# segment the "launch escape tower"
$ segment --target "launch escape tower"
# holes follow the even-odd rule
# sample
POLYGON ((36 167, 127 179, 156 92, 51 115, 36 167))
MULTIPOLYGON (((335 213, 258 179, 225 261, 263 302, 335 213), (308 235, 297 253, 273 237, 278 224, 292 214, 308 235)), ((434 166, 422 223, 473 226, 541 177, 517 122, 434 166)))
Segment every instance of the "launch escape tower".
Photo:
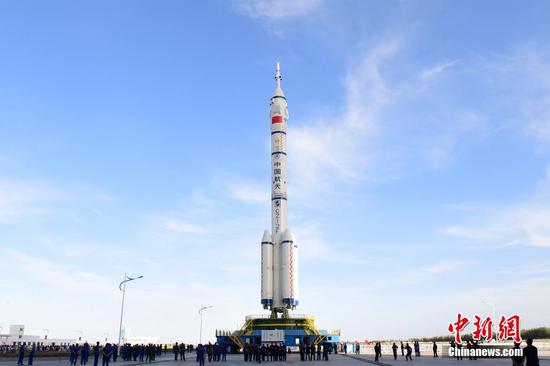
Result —
POLYGON ((339 331, 329 332, 317 329, 311 316, 292 314, 288 311, 294 310, 299 303, 298 280, 298 246, 294 235, 288 227, 287 172, 287 161, 286 142, 289 116, 287 101, 281 88, 281 76, 279 63, 277 63, 275 79, 276 87, 270 101, 271 159, 271 189, 272 231, 264 231, 261 243, 261 303, 264 309, 270 309, 270 314, 246 317, 244 324, 238 331, 216 330, 217 343, 230 347, 234 350, 242 349, 245 344, 282 343, 289 347, 297 346, 301 344, 318 344, 322 342, 335 343, 339 342, 339 331))

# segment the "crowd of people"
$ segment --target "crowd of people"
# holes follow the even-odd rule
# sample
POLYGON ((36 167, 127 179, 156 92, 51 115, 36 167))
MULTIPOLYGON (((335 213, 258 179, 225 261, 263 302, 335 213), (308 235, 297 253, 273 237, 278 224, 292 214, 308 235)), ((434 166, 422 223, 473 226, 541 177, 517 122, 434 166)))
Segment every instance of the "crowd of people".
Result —
MULTIPOLYGON (((39 343, 35 342, 25 342, 25 345, 28 350, 30 350, 34 344, 36 352, 63 352, 67 351, 70 345, 43 345, 39 343)), ((20 345, 14 344, 6 345, 8 344, 2 344, 0 347, 0 354, 17 353, 19 349, 20 345)))
POLYGON ((179 360, 185 361, 186 359, 185 354, 188 352, 192 352, 193 350, 193 346, 191 345, 185 345, 184 343, 180 343, 176 342, 172 347, 172 352, 174 355, 174 360, 177 361, 179 356, 179 360))
MULTIPOLYGON (((333 348, 331 344, 323 343, 316 346, 312 344, 313 345, 309 345, 299 344, 300 361, 312 361, 316 360, 318 361, 322 360, 327 361, 329 360, 329 353, 332 353, 333 348)), ((336 353, 338 349, 334 349, 336 353)))
POLYGON ((269 361, 286 361, 287 355, 287 350, 285 345, 281 344, 257 345, 252 345, 248 344, 243 347, 244 362, 250 362, 254 361, 259 363, 269 361))
MULTIPOLYGON (((17 353, 18 359, 18 365, 23 365, 27 355, 27 365, 33 366, 35 353, 39 351, 54 351, 61 352, 68 351, 70 365, 87 365, 91 358, 94 366, 98 366, 101 358, 101 366, 108 366, 111 361, 116 362, 119 357, 124 361, 145 362, 153 362, 157 356, 167 352, 167 346, 158 344, 123 344, 120 348, 115 344, 106 343, 103 347, 99 342, 92 346, 86 342, 82 345, 77 344, 58 346, 43 346, 38 344, 4 345, 0 346, 0 353, 17 353)), ((175 343, 172 347, 172 352, 175 360, 186 361, 186 353, 196 352, 196 360, 200 366, 204 365, 206 360, 210 362, 225 362, 227 358, 228 348, 217 343, 199 344, 195 351, 194 345, 187 345, 183 343, 175 343)), ((287 361, 287 353, 292 352, 283 344, 264 344, 258 345, 246 344, 242 351, 245 362, 287 361)), ((328 361, 330 352, 338 352, 337 344, 324 343, 319 345, 299 344, 300 361, 328 361)), ((522 349, 522 356, 512 356, 513 366, 539 366, 538 352, 531 339, 526 339, 527 346, 522 349)), ((399 346, 394 342, 391 348, 394 360, 398 359, 398 350, 401 349, 401 355, 407 361, 413 361, 412 354, 414 348, 415 357, 421 357, 420 344, 417 340, 411 344, 400 342, 399 346)), ((474 350, 480 347, 477 341, 466 341, 465 345, 452 341, 449 346, 461 351, 463 347, 474 350)), ((375 361, 378 362, 382 356, 382 346, 379 341, 374 344, 375 361)), ((439 345, 434 341, 432 345, 433 358, 439 357, 438 351, 439 345)), ((345 343, 341 345, 341 351, 347 354, 348 345, 345 343)), ((360 354, 360 344, 356 343, 354 349, 356 354, 360 354)), ((464 357, 458 351, 455 358, 460 361, 464 357)), ((470 354, 468 360, 477 360, 476 354, 470 354)), ((521 344, 515 343, 514 348, 519 349, 521 344)))
MULTIPOLYGON (((160 356, 162 354, 163 350, 162 346, 158 344, 133 344, 126 343, 128 344, 123 344, 120 348, 120 356, 124 361, 128 361, 151 362, 155 360, 156 356, 160 356)), ((112 360, 116 362, 116 356, 112 360)), ((114 355, 119 352, 115 352, 114 355)))
MULTIPOLYGON (((538 350, 533 344, 533 340, 529 338, 526 341, 526 346, 523 348, 521 356, 512 356, 512 366, 539 366, 538 350)), ((420 345, 419 341, 414 341, 412 347, 407 341, 406 343, 400 342, 400 347, 394 342, 391 347, 394 360, 397 360, 398 356, 398 350, 401 349, 401 356, 405 358, 406 361, 413 361, 412 354, 413 348, 415 353, 415 357, 421 357, 420 345)), ((470 350, 475 350, 480 348, 479 342, 466 340, 466 344, 456 343, 453 339, 449 344, 450 347, 460 351, 464 347, 470 350)), ((382 356, 382 347, 380 342, 376 342, 373 347, 375 355, 374 361, 378 362, 382 356)), ((432 343, 433 358, 439 358, 439 346, 434 340, 432 343)), ((478 358, 474 351, 468 357, 469 360, 477 360, 478 358)), ((461 361, 464 357, 460 352, 456 352, 456 360, 461 361)), ((356 354, 360 354, 360 347, 359 343, 356 343, 354 349, 356 354)), ((343 344, 342 351, 347 354, 347 344, 343 344)), ((520 343, 514 343, 514 348, 519 349, 521 345, 520 343)))
POLYGON ((224 347, 216 343, 213 345, 209 342, 207 345, 199 344, 196 350, 196 360, 199 364, 199 366, 203 366, 205 362, 205 358, 207 357, 209 362, 217 362, 221 361, 225 362, 227 353, 227 347, 224 347))
MULTIPOLYGON (((35 353, 38 351, 69 352, 69 365, 87 365, 91 357, 93 361, 93 366, 98 366, 101 358, 101 366, 108 366, 111 361, 116 362, 119 356, 125 361, 154 362, 156 356, 160 356, 163 351, 162 345, 158 344, 124 344, 120 348, 115 344, 107 343, 102 347, 98 341, 93 347, 87 341, 83 344, 75 344, 60 346, 44 346, 23 342, 22 344, 9 346, 3 345, 1 349, 3 353, 17 353, 18 365, 24 365, 25 357, 27 355, 27 365, 31 366, 33 365, 35 353)), ((164 351, 168 348, 165 344, 164 351)))

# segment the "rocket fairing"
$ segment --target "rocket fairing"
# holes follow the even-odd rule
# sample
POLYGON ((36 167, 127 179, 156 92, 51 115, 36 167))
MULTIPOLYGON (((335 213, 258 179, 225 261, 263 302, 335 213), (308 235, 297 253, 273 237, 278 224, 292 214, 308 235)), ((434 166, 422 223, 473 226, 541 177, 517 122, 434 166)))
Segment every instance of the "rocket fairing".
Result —
POLYGON ((266 230, 263 235, 261 249, 262 256, 261 275, 261 302, 264 308, 269 308, 276 312, 283 312, 287 309, 294 309, 298 304, 298 247, 294 236, 287 226, 287 161, 286 144, 288 113, 287 101, 281 88, 281 78, 279 63, 277 63, 276 76, 276 87, 270 103, 271 139, 271 175, 272 229, 271 233, 266 230))

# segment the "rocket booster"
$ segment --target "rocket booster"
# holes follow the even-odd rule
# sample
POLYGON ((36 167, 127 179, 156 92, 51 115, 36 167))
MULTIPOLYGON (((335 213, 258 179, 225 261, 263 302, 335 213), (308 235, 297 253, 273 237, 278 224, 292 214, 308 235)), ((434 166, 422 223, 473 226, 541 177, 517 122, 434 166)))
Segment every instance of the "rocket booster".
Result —
POLYGON ((277 312, 282 312, 286 309, 294 309, 298 303, 298 247, 293 234, 288 228, 287 171, 287 158, 286 145, 288 113, 287 101, 281 88, 281 76, 278 62, 275 76, 276 86, 270 104, 271 138, 271 180, 272 232, 265 231, 262 240, 262 259, 261 302, 263 306, 277 312))

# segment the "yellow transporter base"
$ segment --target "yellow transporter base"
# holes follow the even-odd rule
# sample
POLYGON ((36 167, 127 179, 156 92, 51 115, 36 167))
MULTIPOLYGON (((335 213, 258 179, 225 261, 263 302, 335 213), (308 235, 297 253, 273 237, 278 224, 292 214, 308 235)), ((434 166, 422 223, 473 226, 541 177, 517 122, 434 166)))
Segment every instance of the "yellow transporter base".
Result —
POLYGON ((318 330, 315 326, 314 321, 314 317, 303 315, 291 315, 281 318, 273 318, 267 315, 261 316, 247 316, 243 325, 238 331, 228 331, 216 330, 217 341, 220 345, 231 346, 233 350, 242 349, 245 344, 262 344, 262 331, 284 330, 284 342, 287 347, 294 347, 300 344, 310 344, 317 345, 321 343, 339 343, 340 330, 329 332, 325 330, 318 330))

